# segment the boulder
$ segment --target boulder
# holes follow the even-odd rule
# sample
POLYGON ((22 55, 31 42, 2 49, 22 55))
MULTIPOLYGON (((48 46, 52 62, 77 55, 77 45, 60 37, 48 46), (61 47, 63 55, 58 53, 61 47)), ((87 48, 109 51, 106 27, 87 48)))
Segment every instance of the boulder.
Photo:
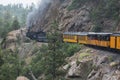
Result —
POLYGON ((15 30, 8 33, 6 39, 4 43, 6 45, 5 48, 10 49, 13 51, 14 51, 18 44, 19 43, 21 42, 19 41, 24 42, 28 40, 28 38, 26 36, 26 30, 27 32, 26 28, 20 28, 22 29, 15 30))
POLYGON ((113 70, 111 74, 109 74, 109 73, 104 75, 102 79, 103 80, 120 80, 120 71, 118 70, 114 71, 113 70))
POLYGON ((93 66, 93 61, 89 59, 90 60, 80 61, 82 62, 75 61, 71 62, 70 66, 71 64, 71 66, 68 71, 68 72, 67 76, 71 78, 79 78, 83 79, 83 80, 87 78, 88 75, 91 71, 93 67, 92 64, 93 66))
POLYGON ((101 64, 106 63, 109 61, 109 57, 107 56, 100 56, 96 57, 97 59, 95 62, 96 67, 97 66, 100 66, 101 64))
POLYGON ((30 80, 28 78, 23 76, 19 76, 19 78, 18 76, 16 80, 30 80))
POLYGON ((120 61, 114 61, 116 62, 112 62, 109 64, 111 68, 112 67, 119 66, 120 65, 120 61))

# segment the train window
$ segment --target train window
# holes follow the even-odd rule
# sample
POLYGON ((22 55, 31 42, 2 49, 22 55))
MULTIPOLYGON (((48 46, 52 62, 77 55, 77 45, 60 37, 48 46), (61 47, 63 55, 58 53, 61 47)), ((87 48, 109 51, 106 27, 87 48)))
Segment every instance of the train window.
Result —
POLYGON ((79 38, 78 36, 79 40, 86 40, 86 37, 84 36, 79 36, 79 38))
POLYGON ((71 39, 71 35, 70 34, 69 39, 71 39))
POLYGON ((97 40, 97 38, 98 40, 97 35, 89 35, 88 38, 90 40, 97 40))
POLYGON ((69 39, 69 38, 68 34, 66 38, 69 39))
POLYGON ((64 38, 68 38, 68 35, 64 35, 64 38))
POLYGON ((104 41, 110 41, 110 36, 104 36, 103 40, 104 38, 104 41))
POLYGON ((94 40, 98 40, 97 35, 94 35, 93 38, 94 40))
POLYGON ((74 39, 75 38, 74 35, 63 35, 63 38, 70 39, 74 39))
POLYGON ((104 36, 101 35, 97 35, 98 40, 100 41, 104 40, 104 36))
POLYGON ((71 39, 71 35, 70 34, 69 39, 71 39))
POLYGON ((108 41, 110 41, 110 36, 107 36, 106 39, 108 41))
POLYGON ((70 39, 74 39, 74 35, 72 35, 71 34, 70 39))
POLYGON ((88 36, 88 40, 92 40, 92 36, 88 36))
POLYGON ((98 40, 105 41, 109 41, 110 40, 110 36, 106 35, 98 35, 97 38, 98 36, 98 40))

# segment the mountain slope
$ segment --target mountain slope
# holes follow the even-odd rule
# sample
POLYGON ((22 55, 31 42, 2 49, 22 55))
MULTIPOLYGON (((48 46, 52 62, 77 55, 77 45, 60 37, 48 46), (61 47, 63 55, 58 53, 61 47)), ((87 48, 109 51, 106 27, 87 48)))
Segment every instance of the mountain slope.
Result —
MULTIPOLYGON (((106 0, 100 0, 102 1, 96 0, 84 0, 86 1, 78 0, 53 0, 48 7, 46 4, 46 8, 43 11, 43 15, 40 16, 36 16, 40 18, 43 16, 42 19, 43 20, 37 20, 38 22, 31 27, 31 30, 35 31, 40 30, 49 31, 51 26, 50 26, 53 21, 56 20, 59 22, 59 30, 63 32, 64 31, 99 31, 110 32, 114 32, 119 31, 119 22, 120 17, 119 14, 120 10, 119 6, 120 2, 119 0, 110 0, 112 1, 106 0)), ((38 11, 40 9, 39 7, 38 11)))

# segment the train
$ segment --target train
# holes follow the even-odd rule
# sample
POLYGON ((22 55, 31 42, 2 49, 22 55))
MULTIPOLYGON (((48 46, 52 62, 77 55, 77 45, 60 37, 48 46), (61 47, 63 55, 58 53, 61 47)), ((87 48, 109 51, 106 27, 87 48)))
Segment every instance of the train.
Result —
POLYGON ((120 33, 112 33, 98 32, 64 32, 63 35, 63 42, 76 43, 87 45, 98 46, 108 48, 120 50, 120 33))
POLYGON ((41 31, 36 32, 32 32, 28 31, 26 34, 26 36, 33 40, 35 40, 39 42, 47 42, 47 37, 45 32, 41 31))
MULTIPOLYGON (((74 43, 82 44, 87 45, 97 46, 109 48, 114 49, 120 50, 120 33, 112 33, 98 32, 65 32, 62 34, 62 38, 63 42, 74 43)), ((36 32, 30 32, 28 31, 26 35, 28 37, 33 40, 35 40, 39 42, 47 42, 47 38, 46 33, 42 31, 36 32)))

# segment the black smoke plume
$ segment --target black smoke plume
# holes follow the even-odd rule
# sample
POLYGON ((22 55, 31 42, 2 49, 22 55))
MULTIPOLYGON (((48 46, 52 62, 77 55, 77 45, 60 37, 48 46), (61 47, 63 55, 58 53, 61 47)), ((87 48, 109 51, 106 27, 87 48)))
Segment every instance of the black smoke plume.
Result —
POLYGON ((51 4, 52 0, 41 0, 37 9, 34 10, 30 13, 29 14, 27 18, 27 27, 30 29, 36 27, 43 27, 41 25, 46 14, 51 4))

